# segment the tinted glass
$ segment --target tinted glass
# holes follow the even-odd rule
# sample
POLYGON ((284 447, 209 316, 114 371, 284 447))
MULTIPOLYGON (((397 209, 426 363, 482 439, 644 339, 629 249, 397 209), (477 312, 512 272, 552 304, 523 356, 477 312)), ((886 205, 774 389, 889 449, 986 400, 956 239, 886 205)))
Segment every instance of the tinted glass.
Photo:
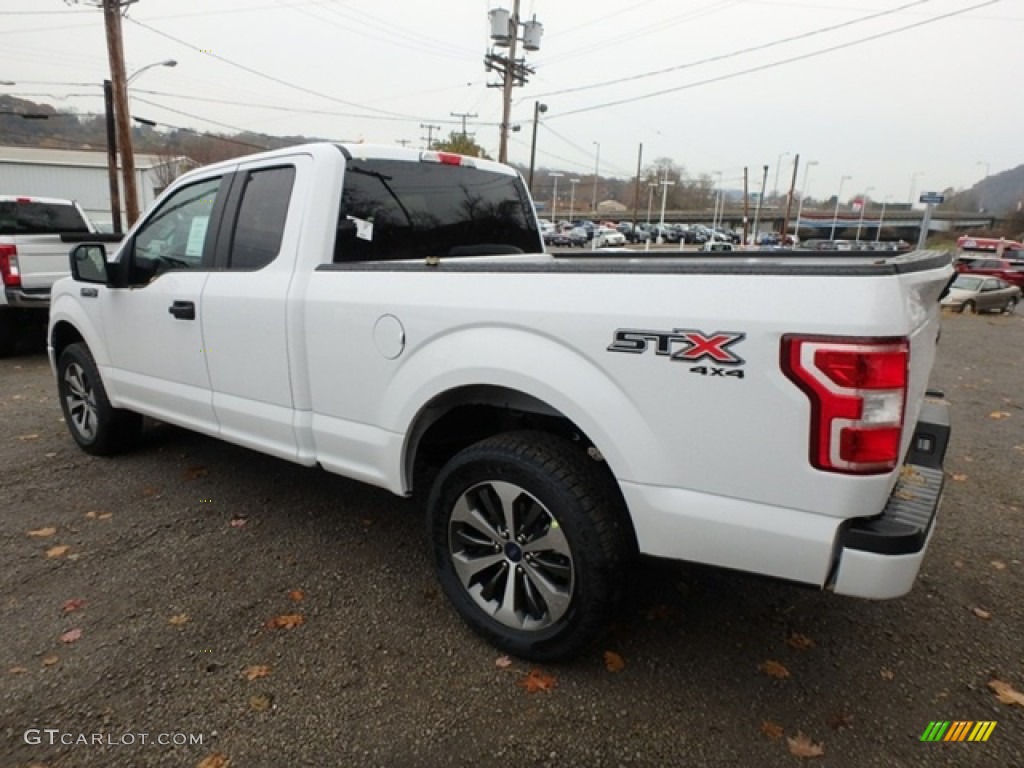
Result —
POLYGON ((231 246, 230 265, 232 269, 259 269, 272 262, 280 250, 287 213, 296 170, 289 166, 251 171, 246 174, 242 197, 231 246))
POLYGON ((334 261, 369 261, 507 253, 540 252, 542 247, 525 188, 518 177, 473 168, 420 161, 350 160, 346 167, 334 261))
POLYGON ((141 262, 138 266, 157 270, 198 268, 201 264, 207 245, 208 225, 222 181, 218 178, 203 181, 180 189, 173 193, 143 225, 135 237, 135 258, 141 262))
POLYGON ((74 205, 34 202, 0 201, 0 235, 19 235, 52 234, 64 232, 73 233, 89 233, 88 225, 74 205))

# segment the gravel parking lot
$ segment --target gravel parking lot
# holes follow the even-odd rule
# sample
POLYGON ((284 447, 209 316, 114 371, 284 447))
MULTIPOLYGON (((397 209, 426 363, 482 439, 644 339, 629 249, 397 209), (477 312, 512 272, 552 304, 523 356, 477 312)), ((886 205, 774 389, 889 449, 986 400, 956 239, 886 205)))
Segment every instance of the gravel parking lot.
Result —
POLYGON ((0 684, 0 766, 92 767, 229 766, 786 766, 803 762, 790 749, 823 755, 803 758, 821 766, 1024 766, 1024 695, 1014 704, 999 701, 992 680, 1024 692, 1024 494, 1021 489, 1024 461, 1024 315, 946 316, 933 386, 945 390, 955 417, 944 506, 919 583, 904 599, 873 604, 714 569, 648 562, 635 575, 628 607, 590 652, 575 662, 536 669, 514 658, 509 665, 462 625, 438 593, 415 506, 381 491, 165 426, 150 427, 140 450, 114 460, 96 459, 79 452, 64 428, 45 354, 39 348, 0 363, 0 557, 0 684), (919 739, 930 721, 997 721, 986 743, 922 743, 919 739))

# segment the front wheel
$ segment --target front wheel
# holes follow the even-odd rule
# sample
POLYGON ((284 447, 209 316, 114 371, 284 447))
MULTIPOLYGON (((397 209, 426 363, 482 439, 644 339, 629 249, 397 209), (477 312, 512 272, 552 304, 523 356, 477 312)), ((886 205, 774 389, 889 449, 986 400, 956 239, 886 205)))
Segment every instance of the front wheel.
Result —
POLYGON ((977 314, 977 308, 975 302, 971 301, 967 301, 962 304, 961 309, 961 313, 977 314))
POLYGON ((428 522, 435 564, 443 591, 467 624, 499 649, 533 661, 557 660, 577 654, 598 634, 619 599, 633 540, 620 497, 609 474, 577 445, 545 432, 518 432, 490 437, 465 449, 449 461, 433 485, 428 504, 428 522))
POLYGON ((58 392, 65 421, 76 443, 86 452, 95 455, 110 455, 127 449, 137 439, 142 427, 142 415, 111 406, 95 362, 86 344, 74 342, 62 351, 57 363, 58 392))
POLYGON ((1018 301, 1017 297, 1012 297, 1008 300, 1004 310, 1006 314, 1012 314, 1015 312, 1018 301))

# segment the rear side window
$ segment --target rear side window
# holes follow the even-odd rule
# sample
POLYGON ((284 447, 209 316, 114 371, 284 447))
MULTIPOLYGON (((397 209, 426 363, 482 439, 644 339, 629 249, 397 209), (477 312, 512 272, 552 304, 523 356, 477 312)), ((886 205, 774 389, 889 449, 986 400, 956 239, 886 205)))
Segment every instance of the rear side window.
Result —
POLYGON ((425 162, 386 160, 349 160, 346 168, 334 255, 334 261, 372 261, 510 253, 536 252, 542 248, 525 188, 519 177, 470 167, 425 162))
POLYGON ((89 233, 88 225, 75 206, 68 204, 34 202, 0 201, 0 235, 26 235, 68 233, 89 233))
POLYGON ((280 250, 295 174, 294 166, 254 170, 246 173, 239 210, 231 242, 230 257, 230 269, 255 270, 264 267, 275 259, 280 250))

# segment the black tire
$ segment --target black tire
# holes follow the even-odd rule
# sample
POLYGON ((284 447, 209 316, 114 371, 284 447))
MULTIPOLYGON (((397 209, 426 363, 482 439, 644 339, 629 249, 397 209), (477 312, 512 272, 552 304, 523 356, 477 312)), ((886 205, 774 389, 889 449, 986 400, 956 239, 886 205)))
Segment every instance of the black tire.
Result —
POLYGON ((86 344, 81 342, 71 344, 62 351, 57 363, 58 392, 65 421, 72 436, 81 449, 93 455, 105 456, 128 450, 136 441, 142 429, 142 418, 140 414, 112 407, 110 403, 94 360, 86 344))
POLYGON ((0 358, 12 356, 16 349, 19 332, 19 323, 16 309, 8 307, 0 307, 0 358))
POLYGON ((1011 297, 1007 302, 1007 303, 1003 311, 1007 314, 1014 314, 1019 300, 1015 297, 1011 297))
POLYGON ((966 301, 962 304, 961 311, 963 313, 977 314, 977 308, 975 302, 968 300, 970 301, 966 301))
POLYGON ((428 504, 428 528, 440 585, 453 606, 471 628, 501 650, 532 661, 552 661, 575 656, 599 634, 621 598, 625 575, 637 545, 619 492, 609 472, 578 445, 544 432, 514 432, 487 438, 461 451, 446 464, 432 487, 428 504), (517 534, 505 532, 510 519, 517 534), (503 504, 499 492, 512 503, 503 504))

